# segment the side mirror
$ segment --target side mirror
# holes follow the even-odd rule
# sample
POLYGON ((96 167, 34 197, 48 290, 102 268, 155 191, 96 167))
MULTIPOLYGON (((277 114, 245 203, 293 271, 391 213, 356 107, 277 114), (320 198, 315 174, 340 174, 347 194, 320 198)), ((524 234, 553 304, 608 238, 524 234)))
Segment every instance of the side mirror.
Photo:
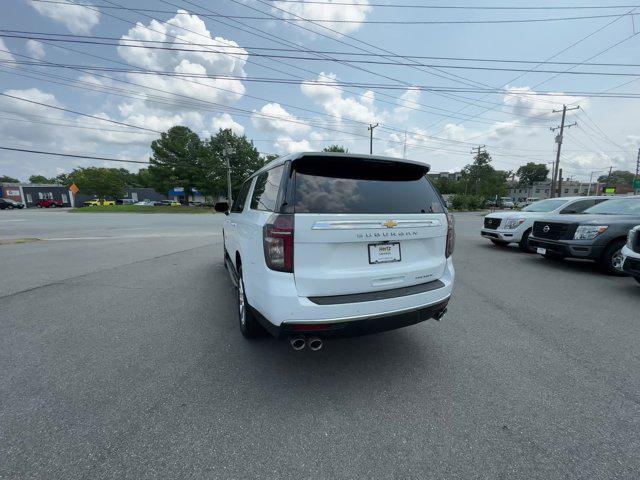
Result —
POLYGON ((227 202, 223 202, 219 202, 215 203, 214 208, 215 212, 225 213, 227 216, 229 212, 229 206, 227 202))

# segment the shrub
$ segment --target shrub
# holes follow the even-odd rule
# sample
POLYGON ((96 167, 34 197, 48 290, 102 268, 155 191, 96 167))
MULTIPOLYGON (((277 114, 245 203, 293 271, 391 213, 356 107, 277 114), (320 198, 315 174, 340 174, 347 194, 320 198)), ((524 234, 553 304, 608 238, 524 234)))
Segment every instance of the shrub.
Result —
POLYGON ((486 205, 486 200, 484 197, 477 195, 455 195, 451 201, 452 208, 455 210, 478 210, 484 208, 486 205))

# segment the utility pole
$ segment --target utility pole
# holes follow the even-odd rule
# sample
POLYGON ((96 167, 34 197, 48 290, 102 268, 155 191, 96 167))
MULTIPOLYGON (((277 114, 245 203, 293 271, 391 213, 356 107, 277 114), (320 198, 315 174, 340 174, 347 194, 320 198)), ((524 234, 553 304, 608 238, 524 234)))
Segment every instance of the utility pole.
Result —
POLYGON ((471 150, 472 155, 475 151, 476 154, 475 157, 479 156, 482 150, 485 149, 486 145, 480 145, 477 147, 475 147, 471 149, 471 150))
POLYGON ((562 189, 563 177, 562 179, 563 172, 562 168, 559 169, 558 186, 558 192, 557 196, 560 197, 562 196, 562 189))
POLYGON ((560 131, 555 140, 557 144, 557 150, 555 166, 552 181, 551 193, 550 197, 552 198, 556 196, 557 193, 556 189, 557 183, 557 178, 559 170, 560 157, 563 138, 564 128, 569 128, 573 126, 577 125, 577 121, 569 125, 565 125, 566 113, 568 111, 580 109, 580 105, 569 109, 566 105, 563 105, 562 111, 558 110, 553 110, 553 113, 562 113, 562 117, 560 125, 557 127, 551 127, 550 130, 554 131, 559 129, 560 131))
POLYGON ((370 133, 370 154, 373 154, 373 133, 374 129, 378 127, 379 125, 377 122, 375 125, 369 124, 369 127, 367 128, 370 133))
MULTIPOLYGON (((407 136, 407 132, 405 129, 404 136, 403 153, 403 159, 406 159, 406 148, 407 136)), ((639 153, 639 160, 640 158, 640 151, 639 153)))
POLYGON ((634 194, 638 194, 640 192, 640 188, 636 188, 636 184, 640 178, 640 149, 639 147, 637 159, 636 169, 634 177, 634 181, 633 186, 634 190, 634 194))
MULTIPOLYGON (((475 151, 475 155, 474 159, 478 157, 479 157, 480 153, 485 149, 486 145, 478 145, 480 146, 471 149, 471 151, 472 155, 475 151)), ((478 192, 478 188, 479 188, 478 184, 479 178, 475 178, 476 193, 478 192)), ((465 184, 465 196, 467 193, 468 180, 465 184)))
POLYGON ((229 157, 235 153, 235 149, 226 145, 223 148, 223 156, 225 160, 227 169, 227 180, 228 200, 229 208, 231 207, 233 202, 232 197, 231 175, 230 162, 229 157))

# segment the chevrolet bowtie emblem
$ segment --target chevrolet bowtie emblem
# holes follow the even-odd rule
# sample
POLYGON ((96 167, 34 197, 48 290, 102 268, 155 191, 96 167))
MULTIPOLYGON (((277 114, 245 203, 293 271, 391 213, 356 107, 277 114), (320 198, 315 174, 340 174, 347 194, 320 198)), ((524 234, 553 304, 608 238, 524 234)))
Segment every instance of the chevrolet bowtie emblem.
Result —
POLYGON ((388 220, 384 222, 383 221, 383 225, 388 228, 393 228, 397 226, 398 224, 398 222, 393 220, 388 220))

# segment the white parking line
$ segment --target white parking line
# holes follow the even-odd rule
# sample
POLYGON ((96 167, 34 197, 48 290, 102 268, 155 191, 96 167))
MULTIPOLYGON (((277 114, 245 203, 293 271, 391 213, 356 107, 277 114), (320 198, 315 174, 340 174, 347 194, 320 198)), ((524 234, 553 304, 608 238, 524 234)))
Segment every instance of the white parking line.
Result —
POLYGON ((100 240, 123 239, 135 239, 156 238, 201 237, 216 237, 221 236, 221 233, 203 233, 201 234, 165 234, 143 235, 132 235, 110 236, 97 236, 75 237, 62 237, 40 238, 40 240, 47 241, 60 241, 83 240, 100 240))

